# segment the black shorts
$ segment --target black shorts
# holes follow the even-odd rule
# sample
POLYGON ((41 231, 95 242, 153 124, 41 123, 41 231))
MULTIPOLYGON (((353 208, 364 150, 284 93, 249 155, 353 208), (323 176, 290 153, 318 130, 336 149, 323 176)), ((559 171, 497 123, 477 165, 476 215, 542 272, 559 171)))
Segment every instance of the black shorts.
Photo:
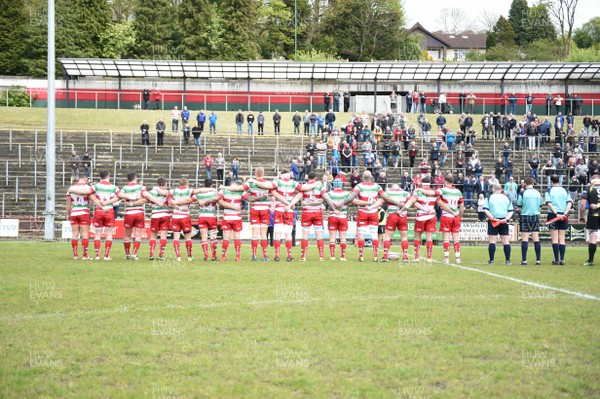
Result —
POLYGON ((525 233, 540 232, 540 224, 539 215, 520 215, 520 231, 525 233))
POLYGON ((507 224, 501 224, 496 227, 495 228, 492 224, 488 219, 488 235, 491 236, 498 236, 496 235, 504 236, 508 236, 509 234, 509 225, 507 224))
MULTIPOLYGON (((568 221, 566 220, 559 220, 548 224, 548 229, 551 230, 567 230, 569 226, 568 221)), ((553 213, 548 213, 547 219, 548 221, 554 219, 557 215, 553 213)))
POLYGON ((381 235, 385 234, 385 225, 378 225, 378 234, 381 235))
POLYGON ((588 213, 586 224, 586 229, 591 230, 600 230, 600 219, 599 210, 594 210, 596 211, 589 210, 588 213))

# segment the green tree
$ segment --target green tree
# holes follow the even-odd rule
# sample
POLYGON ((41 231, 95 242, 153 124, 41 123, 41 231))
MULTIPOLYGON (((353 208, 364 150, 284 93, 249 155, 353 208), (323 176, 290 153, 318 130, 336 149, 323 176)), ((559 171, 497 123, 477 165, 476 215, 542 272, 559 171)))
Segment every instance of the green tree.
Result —
POLYGON ((24 26, 26 22, 26 18, 23 10, 22 1, 16 0, 5 0, 2 8, 0 8, 0 26, 4 27, 3 32, 0 36, 0 74, 7 75, 17 75, 24 72, 21 58, 23 51, 23 46, 24 26))
POLYGON ((487 37, 486 44, 487 49, 500 45, 506 47, 514 47, 515 45, 516 34, 511 24, 502 16, 500 16, 497 22, 492 31, 488 33, 487 37))
POLYGON ((260 3, 257 12, 258 17, 255 26, 257 33, 262 58, 276 58, 282 56, 289 58, 293 57, 294 43, 294 10, 281 0, 272 0, 260 3))
POLYGON ((131 58, 135 50, 135 31, 133 27, 133 21, 123 21, 125 22, 114 23, 110 25, 100 37, 101 51, 100 57, 105 58, 112 58, 116 59, 131 58))
POLYGON ((259 47, 257 43, 257 37, 254 26, 258 4, 256 0, 222 0, 220 6, 221 16, 223 23, 223 41, 220 49, 219 58, 225 60, 254 60, 258 57, 259 51, 259 47))
POLYGON ((136 54, 139 58, 152 59, 167 59, 180 58, 174 45, 174 38, 178 29, 177 22, 177 11, 171 0, 140 0, 134 12, 134 27, 136 40, 137 44, 136 49, 136 54))
POLYGON ((404 26, 404 18, 401 3, 394 0, 333 0, 323 17, 320 45, 321 51, 332 51, 340 57, 352 61, 369 61, 375 59, 384 60, 399 59, 401 48, 407 39, 407 35, 404 26))
POLYGON ((561 59, 561 54, 560 47, 556 45, 556 37, 551 39, 542 39, 536 40, 524 46, 522 46, 522 50, 524 55, 524 59, 528 60, 545 61, 555 61, 561 59))
MULTIPOLYGON (((106 0, 79 0, 75 1, 63 0, 57 0, 55 7, 55 50, 57 61, 56 70, 59 77, 61 72, 58 58, 63 57, 96 58, 102 55, 102 38, 110 24, 111 12, 106 0)), ((31 0, 26 2, 24 9, 30 20, 24 26, 23 53, 23 64, 27 75, 38 77, 46 76, 47 62, 47 5, 45 0, 31 0)))
POLYGON ((573 40, 579 49, 586 49, 596 45, 600 44, 600 17, 594 17, 587 22, 583 24, 581 28, 579 28, 574 31, 573 40))
POLYGON ((541 2, 529 8, 527 19, 523 22, 525 25, 525 42, 520 44, 526 44, 528 45, 538 40, 546 41, 546 43, 550 43, 555 42, 551 45, 555 46, 557 37, 556 27, 553 24, 549 14, 549 10, 546 4, 541 2))
POLYGON ((179 23, 179 30, 176 43, 179 43, 177 52, 182 59, 199 60, 207 59, 210 55, 208 31, 208 27, 213 16, 213 8, 208 0, 182 0, 178 7, 179 23))
POLYGON ((528 18, 529 12, 529 8, 526 0, 513 0, 509 12, 508 21, 512 27, 515 34, 515 43, 519 45, 527 43, 529 32, 528 18))

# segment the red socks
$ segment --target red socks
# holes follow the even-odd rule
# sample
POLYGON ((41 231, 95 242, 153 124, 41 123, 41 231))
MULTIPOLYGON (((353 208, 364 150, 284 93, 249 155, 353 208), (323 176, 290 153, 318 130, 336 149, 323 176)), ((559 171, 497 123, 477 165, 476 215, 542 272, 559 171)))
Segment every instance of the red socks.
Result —
POLYGON ((431 259, 432 255, 433 247, 433 242, 432 240, 428 240, 426 241, 427 255, 427 259, 431 259))
POLYGON ((98 237, 98 239, 95 239, 94 242, 95 256, 98 257, 100 256, 101 245, 101 241, 98 237))
POLYGON ((340 256, 341 258, 345 258, 345 256, 347 245, 346 243, 341 243, 340 246, 340 256))
POLYGON ((404 239, 406 240, 402 240, 401 245, 403 255, 403 259, 406 260, 408 259, 408 249, 409 245, 408 240, 404 239))
POLYGON ((281 245, 281 241, 278 239, 274 241, 275 255, 277 257, 281 256, 280 255, 281 245))
POLYGON ((164 251, 167 243, 166 239, 161 239, 160 242, 159 253, 159 257, 163 257, 164 255, 164 251))
MULTIPOLYGON (((234 243, 236 255, 236 257, 239 257, 241 254, 241 240, 235 240, 234 243)), ((255 254, 255 251, 254 252, 255 254)))
POLYGON ((302 239, 301 242, 301 256, 302 258, 306 258, 306 256, 308 245, 308 240, 302 239))
POLYGON ((335 257, 335 250, 336 244, 334 243, 330 243, 329 246, 330 251, 330 255, 332 258, 335 257))
POLYGON ((418 259, 420 256, 420 249, 421 243, 420 239, 415 239, 414 242, 415 255, 415 259, 418 259))
POLYGON ((180 250, 180 241, 178 240, 174 240, 173 243, 174 250, 177 258, 179 258, 181 257, 180 250))
POLYGON ((78 240, 76 239, 72 239, 71 242, 72 249, 74 257, 78 257, 78 240))
POLYGON ((225 257, 229 246, 229 240, 223 240, 222 243, 222 257, 225 257))
POLYGON ((133 255, 136 255, 141 245, 141 242, 136 240, 135 242, 134 240, 133 251, 133 255))
POLYGON ((286 245, 287 255, 290 259, 292 256, 292 249, 293 245, 292 241, 286 241, 286 245))
POLYGON ((207 242, 203 241, 201 245, 202 247, 203 254, 205 259, 208 259, 209 255, 209 247, 207 242))
POLYGON ((125 242, 124 240, 124 250, 126 255, 128 256, 130 255, 131 243, 131 242, 126 240, 125 242))
POLYGON ((105 248, 104 257, 107 258, 109 257, 111 248, 112 246, 112 240, 106 240, 105 243, 105 248))
POLYGON ((150 253, 150 257, 154 257, 156 246, 156 239, 152 239, 149 241, 150 253))
POLYGON ((443 243, 443 247, 444 257, 446 258, 450 257, 449 256, 450 243, 448 241, 444 241, 443 243))
POLYGON ((188 257, 192 257, 192 243, 191 239, 187 240, 186 241, 186 246, 188 257))
POLYGON ((267 258, 267 254, 268 240, 261 240, 261 242, 262 254, 263 258, 267 258))
POLYGON ((317 239, 317 244, 319 255, 320 258, 324 258, 324 240, 322 239, 318 240, 317 239))
POLYGON ((252 239, 251 241, 252 257, 255 258, 257 253, 258 241, 257 239, 252 239))
POLYGON ((357 242, 359 254, 359 257, 363 257, 364 247, 365 247, 365 243, 364 239, 358 239, 357 242))

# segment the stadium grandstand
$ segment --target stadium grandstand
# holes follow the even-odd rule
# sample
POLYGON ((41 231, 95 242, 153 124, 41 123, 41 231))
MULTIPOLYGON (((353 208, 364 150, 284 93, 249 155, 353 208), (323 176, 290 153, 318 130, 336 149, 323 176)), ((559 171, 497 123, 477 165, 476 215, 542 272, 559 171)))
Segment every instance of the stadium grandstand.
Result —
MULTIPOLYGON (((559 142, 562 149, 569 142, 569 150, 563 150, 565 183, 580 160, 585 160, 588 169, 596 155, 596 146, 590 147, 591 128, 579 147, 583 115, 592 115, 600 100, 597 83, 600 76, 600 65, 588 63, 405 63, 383 62, 361 63, 215 62, 87 59, 60 59, 65 79, 58 84, 57 105, 63 107, 129 109, 143 105, 143 88, 159 94, 159 109, 169 111, 175 106, 187 106, 192 112, 192 119, 200 109, 219 111, 245 110, 263 111, 269 124, 276 109, 285 112, 323 111, 323 96, 325 92, 345 91, 352 98, 347 114, 341 105, 335 128, 343 133, 352 128, 351 115, 368 120, 369 124, 362 125, 369 138, 378 140, 372 151, 376 158, 382 159, 384 138, 370 122, 391 115, 395 121, 390 127, 392 133, 399 128, 400 145, 398 166, 372 165, 377 172, 385 172, 388 182, 399 182, 406 171, 412 178, 420 173, 419 164, 425 157, 433 167, 431 146, 436 144, 436 115, 432 113, 431 100, 438 101, 443 94, 454 108, 455 115, 444 115, 448 121, 459 121, 461 100, 466 113, 468 103, 460 95, 474 93, 473 128, 477 135, 477 141, 470 156, 475 155, 485 167, 483 174, 487 180, 494 175, 494 167, 507 140, 509 144, 513 179, 518 183, 530 174, 530 160, 534 153, 539 161, 539 187, 544 189, 546 181, 542 171, 545 161, 551 160, 555 137, 555 102, 548 103, 548 93, 562 98, 561 113, 577 113, 573 137, 568 137, 566 126, 559 142), (526 108, 524 97, 530 94, 534 97, 531 112, 549 120, 552 125, 548 136, 536 135, 534 147, 515 142, 516 127, 510 140, 501 139, 494 132, 484 141, 482 118, 485 113, 508 114, 512 92, 518 99, 515 118, 518 125, 526 108), (406 113, 407 93, 425 93, 429 113, 424 113, 433 127, 428 143, 418 121, 418 113, 406 113), (412 124, 416 130, 412 140, 418 147, 415 164, 410 168, 409 153, 403 145, 402 133, 412 124), (398 110, 392 114, 390 99, 391 92, 399 93, 398 110), (574 167, 568 168, 571 155, 576 157, 574 167), (400 114, 405 114, 405 120, 400 127, 400 114)), ((69 158, 72 148, 81 155, 87 150, 91 158, 91 179, 97 179, 98 170, 108 169, 117 185, 124 185, 127 172, 133 169, 148 186, 152 186, 158 176, 165 176, 170 187, 182 176, 188 177, 193 185, 200 186, 206 176, 202 161, 207 154, 223 153, 226 176, 233 157, 240 159, 240 176, 249 176, 257 166, 265 167, 267 177, 273 177, 296 161, 302 164, 311 136, 293 134, 291 123, 286 120, 281 135, 274 135, 269 127, 265 136, 238 134, 234 131, 221 131, 214 135, 203 134, 201 147, 186 144, 181 133, 167 134, 164 146, 141 144, 137 127, 143 117, 140 113, 140 121, 134 121, 129 132, 57 131, 56 193, 67 190, 72 176, 69 158)), ((43 230, 45 150, 45 132, 2 128, 0 158, 3 170, 2 216, 21 219, 21 234, 38 238, 43 230)), ((457 175, 457 143, 446 154, 446 162, 438 170, 457 175)), ((345 170, 349 185, 351 170, 364 170, 365 135, 361 135, 357 150, 358 164, 345 170)), ((33 106, 45 106, 44 91, 30 82, 28 89, 33 106)), ((56 230, 66 218, 64 205, 58 200, 56 230)), ((476 223, 477 215, 476 206, 467 211, 466 221, 476 223)), ((503 186, 508 175, 503 172, 497 177, 503 186)), ((331 167, 316 169, 320 175, 331 167)), ((583 180, 574 192, 580 194, 583 180)), ((327 151, 327 166, 331 158, 331 151, 327 151)), ((153 135, 155 124, 149 123, 153 135)), ((465 167, 463 178, 469 174, 465 167)))

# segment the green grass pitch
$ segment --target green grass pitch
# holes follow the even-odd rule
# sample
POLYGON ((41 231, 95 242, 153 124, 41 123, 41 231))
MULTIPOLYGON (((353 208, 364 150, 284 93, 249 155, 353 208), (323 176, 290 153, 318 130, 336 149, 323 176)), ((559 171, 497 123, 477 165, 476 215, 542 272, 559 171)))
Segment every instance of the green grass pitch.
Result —
MULTIPOLYGON (((243 245, 243 262, 175 262, 170 244, 167 262, 147 261, 148 243, 143 243, 139 262, 122 260, 123 246, 115 242, 112 262, 72 261, 69 243, 1 242, 0 251, 0 398, 54 397, 59 398, 399 398, 600 398, 600 286, 599 269, 581 266, 587 255, 586 247, 567 247, 567 266, 550 266, 551 248, 543 247, 543 266, 531 266, 534 249, 530 248, 530 266, 518 266, 520 248, 513 244, 513 266, 504 266, 500 247, 495 266, 485 266, 487 247, 463 247, 463 269, 450 265, 432 264, 372 263, 370 247, 366 250, 365 263, 356 262, 356 249, 349 249, 348 262, 319 262, 312 243, 309 262, 249 262, 250 246, 243 245)), ((434 258, 441 259, 441 247, 434 248, 434 258)))

